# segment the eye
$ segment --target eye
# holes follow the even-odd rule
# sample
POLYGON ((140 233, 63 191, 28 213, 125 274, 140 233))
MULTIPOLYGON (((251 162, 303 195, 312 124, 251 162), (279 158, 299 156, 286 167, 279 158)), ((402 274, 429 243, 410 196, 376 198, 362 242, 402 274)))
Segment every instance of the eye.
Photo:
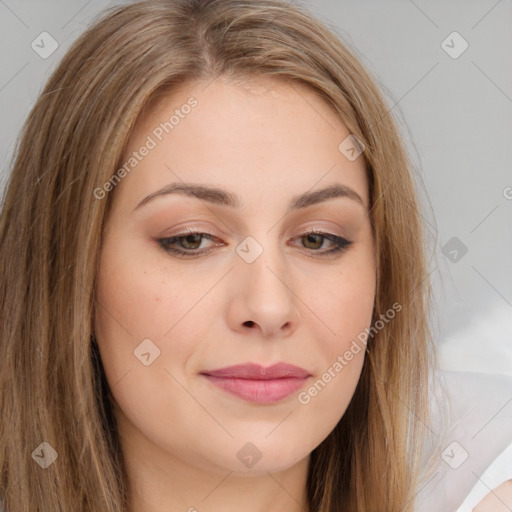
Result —
MULTIPOLYGON (((179 257, 197 257, 209 252, 216 246, 224 245, 219 238, 209 233, 199 231, 191 229, 171 237, 163 238, 157 240, 160 246, 167 252, 175 255, 179 257), (218 241, 221 243, 215 243, 207 247, 202 246, 203 240, 218 241)), ((317 256, 326 257, 341 253, 347 249, 353 242, 337 235, 318 231, 309 231, 296 238, 301 240, 302 246, 309 250, 317 256), (327 250, 322 250, 326 241, 330 244, 331 248, 327 250)))
POLYGON ((157 241, 162 248, 167 252, 181 256, 195 256, 200 255, 211 250, 211 248, 202 248, 198 251, 201 247, 201 243, 204 239, 211 240, 217 240, 219 239, 209 233, 192 230, 187 230, 186 232, 178 234, 172 237, 158 239, 157 241), (177 245, 179 247, 173 247, 173 245, 177 245))
POLYGON ((331 255, 345 251, 353 242, 337 235, 336 235, 319 231, 309 231, 299 237, 304 247, 311 250, 321 256, 331 255), (330 243, 332 248, 327 250, 319 251, 324 245, 325 240, 330 243))

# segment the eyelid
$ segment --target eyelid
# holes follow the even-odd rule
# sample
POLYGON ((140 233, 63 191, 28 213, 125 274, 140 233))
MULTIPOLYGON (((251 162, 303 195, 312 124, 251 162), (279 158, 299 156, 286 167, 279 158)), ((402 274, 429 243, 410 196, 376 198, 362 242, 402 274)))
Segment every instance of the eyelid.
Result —
POLYGON ((171 238, 179 236, 185 236, 188 234, 194 234, 196 233, 207 234, 213 237, 222 238, 226 236, 218 230, 211 227, 197 226, 188 226, 181 228, 179 226, 175 228, 172 232, 163 234, 160 238, 171 238))

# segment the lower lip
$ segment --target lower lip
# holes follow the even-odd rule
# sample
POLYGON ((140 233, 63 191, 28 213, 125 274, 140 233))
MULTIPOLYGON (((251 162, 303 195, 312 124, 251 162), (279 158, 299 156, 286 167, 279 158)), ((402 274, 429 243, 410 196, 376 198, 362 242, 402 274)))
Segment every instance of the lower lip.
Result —
POLYGON ((277 402, 289 396, 300 389, 308 378, 285 378, 262 380, 255 380, 235 378, 217 377, 208 375, 204 375, 208 380, 218 387, 229 393, 251 402, 265 404, 277 402))

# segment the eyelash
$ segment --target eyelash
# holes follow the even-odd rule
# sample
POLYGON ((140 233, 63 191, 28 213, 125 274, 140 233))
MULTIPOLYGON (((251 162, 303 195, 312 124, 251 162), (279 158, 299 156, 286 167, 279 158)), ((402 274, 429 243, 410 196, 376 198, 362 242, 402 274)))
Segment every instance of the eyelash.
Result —
MULTIPOLYGON (((186 250, 171 248, 170 245, 175 243, 184 238, 191 235, 202 235, 201 242, 204 238, 212 240, 216 239, 215 235, 195 230, 187 230, 186 232, 180 233, 172 237, 162 238, 156 240, 165 252, 175 255, 179 257, 190 258, 198 257, 211 251, 213 248, 204 249, 199 251, 196 249, 186 250)), ((295 238, 300 238, 312 235, 319 235, 335 244, 334 248, 327 251, 319 252, 319 250, 310 249, 321 257, 326 257, 343 253, 353 242, 342 237, 320 231, 310 230, 295 238)))

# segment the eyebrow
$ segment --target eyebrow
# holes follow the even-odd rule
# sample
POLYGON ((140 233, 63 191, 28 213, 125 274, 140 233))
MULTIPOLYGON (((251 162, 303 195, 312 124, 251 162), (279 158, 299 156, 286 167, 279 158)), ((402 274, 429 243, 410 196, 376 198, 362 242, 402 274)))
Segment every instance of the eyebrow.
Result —
MULTIPOLYGON (((223 189, 206 185, 181 182, 183 183, 172 183, 150 194, 140 201, 133 211, 134 211, 158 197, 171 194, 178 194, 197 198, 210 203, 235 208, 241 208, 242 202, 236 194, 223 189)), ((333 198, 344 197, 351 199, 366 208, 362 199, 356 191, 349 187, 341 184, 334 184, 325 188, 315 191, 311 191, 292 197, 287 210, 288 213, 292 211, 300 210, 333 198)))

